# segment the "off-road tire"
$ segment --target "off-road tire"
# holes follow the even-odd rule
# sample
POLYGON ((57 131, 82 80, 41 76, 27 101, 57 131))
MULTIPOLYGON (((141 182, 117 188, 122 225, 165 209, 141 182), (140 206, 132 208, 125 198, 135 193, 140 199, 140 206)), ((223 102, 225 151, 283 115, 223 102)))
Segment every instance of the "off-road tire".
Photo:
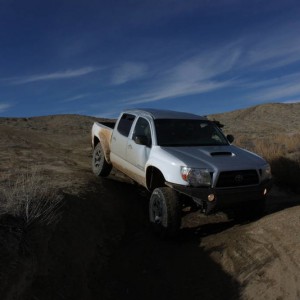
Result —
POLYGON ((157 188, 152 192, 149 203, 149 217, 151 225, 156 233, 162 237, 174 237, 178 232, 180 228, 181 224, 181 206, 178 193, 172 189, 168 187, 163 187, 157 188))
POLYGON ((107 162, 104 155, 103 149, 101 145, 101 143, 98 143, 94 149, 93 153, 92 164, 92 168, 93 172, 96 176, 105 177, 109 175, 111 171, 112 167, 112 165, 107 162))

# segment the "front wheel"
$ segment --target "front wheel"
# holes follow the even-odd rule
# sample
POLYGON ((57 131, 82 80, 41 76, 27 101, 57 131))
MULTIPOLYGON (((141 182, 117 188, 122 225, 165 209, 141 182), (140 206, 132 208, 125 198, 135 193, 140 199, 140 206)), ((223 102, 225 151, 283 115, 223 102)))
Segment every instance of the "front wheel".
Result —
POLYGON ((98 143, 94 149, 93 153, 92 164, 92 169, 95 175, 98 176, 105 177, 109 175, 112 168, 112 165, 108 163, 107 162, 105 158, 103 149, 100 143, 98 143))
POLYGON ((154 190, 151 196, 149 204, 149 215, 150 221, 155 231, 161 236, 175 236, 178 232, 180 228, 181 222, 181 207, 178 194, 172 189, 168 187, 161 187, 154 190))

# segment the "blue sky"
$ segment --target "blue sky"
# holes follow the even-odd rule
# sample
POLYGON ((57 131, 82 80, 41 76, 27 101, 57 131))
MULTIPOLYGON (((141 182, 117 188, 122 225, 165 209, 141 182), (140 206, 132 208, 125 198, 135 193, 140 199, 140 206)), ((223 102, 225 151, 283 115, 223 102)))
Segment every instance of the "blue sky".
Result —
POLYGON ((289 0, 253 0, 249 1, 227 0, 84 0, 0 0, 0 116, 33 116, 74 113, 104 117, 116 117, 123 108, 147 107, 177 110, 205 114, 224 112, 270 102, 300 102, 300 2, 289 0))

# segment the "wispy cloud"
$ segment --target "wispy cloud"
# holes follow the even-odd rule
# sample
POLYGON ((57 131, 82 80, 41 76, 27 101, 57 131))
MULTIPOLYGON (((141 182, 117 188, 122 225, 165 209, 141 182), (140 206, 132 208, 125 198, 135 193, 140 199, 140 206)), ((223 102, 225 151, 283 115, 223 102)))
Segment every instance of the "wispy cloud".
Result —
POLYGON ((243 61, 241 64, 246 67, 251 66, 256 66, 256 70, 265 71, 289 65, 292 63, 300 61, 300 38, 297 30, 291 31, 291 28, 299 28, 300 24, 298 21, 294 23, 289 23, 278 30, 271 29, 259 34, 259 35, 254 34, 242 42, 244 49, 243 61))
POLYGON ((64 99, 64 100, 61 101, 63 102, 73 102, 87 97, 88 96, 90 95, 88 94, 81 94, 79 95, 78 95, 64 99))
POLYGON ((265 101, 274 100, 280 100, 289 97, 294 97, 300 95, 300 87, 299 82, 295 83, 286 83, 279 85, 275 87, 271 87, 266 89, 261 90, 252 96, 255 100, 265 101))
POLYGON ((251 89, 247 97, 247 98, 252 99, 256 101, 280 101, 286 98, 296 98, 300 96, 300 73, 294 73, 296 74, 291 74, 283 76, 261 81, 249 83, 245 83, 244 87, 251 89))
POLYGON ((106 118, 110 119, 113 118, 113 119, 117 118, 120 114, 120 112, 122 109, 120 108, 119 110, 109 111, 101 112, 96 114, 95 117, 100 118, 106 118))
POLYGON ((274 69, 286 67, 293 63, 300 62, 300 39, 296 31, 289 31, 288 28, 300 26, 300 22, 292 24, 288 24, 277 29, 270 28, 259 34, 253 33, 246 37, 237 38, 237 40, 226 45, 215 45, 211 48, 207 48, 193 56, 174 62, 174 58, 170 57, 171 62, 154 67, 150 65, 147 71, 131 66, 121 67, 114 75, 114 84, 122 84, 135 78, 147 79, 139 83, 132 92, 131 96, 122 102, 128 105, 152 102, 166 99, 212 92, 227 87, 237 88, 244 96, 247 92, 245 99, 251 99, 257 101, 281 100, 300 95, 300 77, 298 73, 293 74, 285 72, 285 76, 275 77, 274 69))
POLYGON ((123 84, 130 81, 139 79, 143 77, 147 74, 148 68, 146 64, 142 63, 131 62, 128 62, 124 63, 113 71, 112 79, 111 81, 113 85, 118 85, 123 84))
POLYGON ((84 67, 84 68, 62 71, 52 73, 33 75, 9 79, 10 82, 14 84, 23 84, 41 81, 57 80, 61 79, 65 79, 83 76, 96 71, 99 69, 92 67, 84 67))
POLYGON ((295 99, 284 101, 282 102, 287 104, 294 103, 300 103, 300 98, 296 99, 295 99))
POLYGON ((171 69, 170 71, 177 80, 186 81, 196 81, 209 79, 220 75, 232 69, 235 65, 239 59, 241 54, 239 47, 234 43, 227 46, 222 47, 217 50, 212 50, 210 49, 186 60, 182 62, 178 65, 171 69))
POLYGON ((300 82, 300 72, 296 72, 298 73, 286 74, 288 75, 274 76, 276 77, 269 76, 268 79, 262 80, 257 80, 256 78, 252 79, 247 80, 249 81, 240 82, 240 86, 244 89, 252 89, 267 88, 276 87, 281 85, 285 85, 290 83, 294 83, 296 84, 300 82))
POLYGON ((179 82, 163 86, 155 91, 146 93, 140 95, 134 99, 125 101, 128 104, 137 104, 144 103, 153 102, 170 98, 176 98, 181 96, 185 96, 204 93, 225 87, 233 83, 229 81, 220 82, 208 81, 206 82, 198 82, 200 83, 194 82, 179 82))
POLYGON ((233 45, 229 45, 217 50, 204 52, 191 58, 186 59, 174 66, 170 68, 157 71, 158 77, 151 82, 148 83, 148 88, 141 93, 128 100, 124 101, 128 104, 135 104, 151 102, 162 100, 164 99, 203 93, 215 90, 234 84, 234 79, 229 79, 225 80, 218 78, 233 68, 240 56, 240 50, 233 48, 233 45))
POLYGON ((11 107, 12 107, 12 105, 7 103, 0 103, 0 113, 2 113, 6 111, 11 107))

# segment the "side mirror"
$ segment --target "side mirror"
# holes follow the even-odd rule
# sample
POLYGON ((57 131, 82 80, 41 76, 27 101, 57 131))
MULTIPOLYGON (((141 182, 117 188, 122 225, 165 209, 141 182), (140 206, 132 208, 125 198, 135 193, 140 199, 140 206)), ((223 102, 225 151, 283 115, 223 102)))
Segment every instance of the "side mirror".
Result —
POLYGON ((146 136, 142 135, 138 135, 134 136, 134 141, 136 144, 143 145, 147 146, 148 144, 148 140, 146 136))
POLYGON ((234 141, 234 136, 232 135, 227 135, 226 137, 230 144, 231 143, 234 141))

